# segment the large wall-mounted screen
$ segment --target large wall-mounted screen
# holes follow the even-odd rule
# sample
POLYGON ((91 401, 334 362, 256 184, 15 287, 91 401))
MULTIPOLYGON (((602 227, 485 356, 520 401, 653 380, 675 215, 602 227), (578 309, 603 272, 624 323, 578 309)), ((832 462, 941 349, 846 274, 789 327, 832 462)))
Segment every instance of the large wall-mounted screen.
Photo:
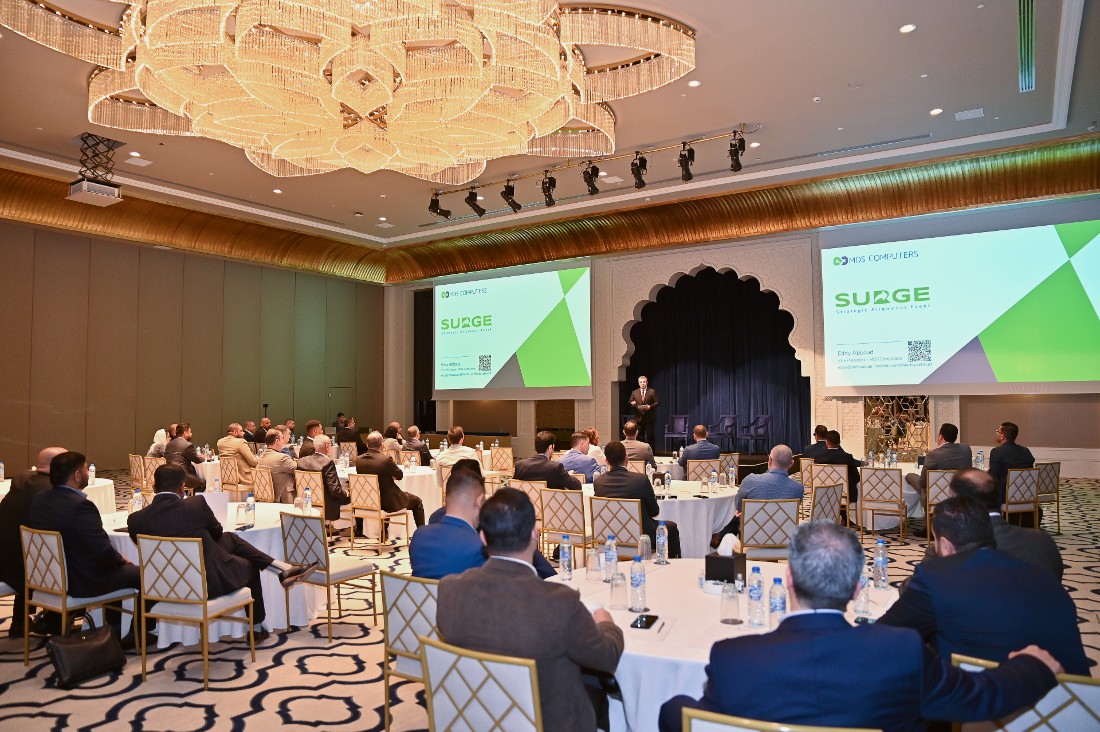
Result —
POLYGON ((826 394, 878 394, 883 387, 900 387, 924 394, 979 394, 1042 391, 1097 391, 1100 386, 1100 221, 1081 222, 866 245, 822 249, 821 265, 826 394))
POLYGON ((552 270, 493 276, 458 282, 437 283, 434 287, 434 386, 436 399, 591 399, 591 270, 587 264, 552 270))

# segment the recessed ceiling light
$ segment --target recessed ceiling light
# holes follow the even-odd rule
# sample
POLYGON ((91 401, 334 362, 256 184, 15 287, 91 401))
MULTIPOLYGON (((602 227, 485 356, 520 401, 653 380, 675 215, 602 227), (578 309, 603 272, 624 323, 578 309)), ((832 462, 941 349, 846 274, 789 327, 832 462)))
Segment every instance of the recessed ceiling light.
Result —
POLYGON ((986 6, 983 4, 979 4, 975 7, 977 7, 977 9, 982 9, 986 6))
POLYGON ((702 82, 698 80, 691 80, 686 84, 690 87, 696 87, 700 86, 702 82))
POLYGON ((280 189, 277 188, 272 191, 276 194, 281 194, 283 191, 280 189))
POLYGON ((480 201, 485 200, 484 196, 478 195, 476 198, 476 200, 480 201))
POLYGON ((363 212, 359 211, 355 211, 354 214, 355 217, 362 217, 364 216, 363 212))
POLYGON ((382 222, 383 222, 387 221, 387 217, 379 217, 378 220, 382 222))
POLYGON ((905 24, 899 28, 899 31, 904 34, 910 33, 916 29, 916 24, 905 24))
POLYGON ((822 97, 818 96, 816 96, 813 98, 813 102, 815 103, 819 103, 822 101, 822 97))
POLYGON ((600 171, 598 175, 600 176, 598 177, 605 177, 609 174, 605 171, 600 171))
POLYGON ((935 108, 930 111, 931 116, 936 116, 940 115, 943 111, 941 108, 935 108))
POLYGON ((837 131, 843 131, 844 129, 844 127, 839 127, 838 126, 837 131))
POLYGON ((128 154, 132 157, 141 157, 141 153, 137 151, 132 151, 128 154))
POLYGON ((750 148, 755 148, 759 147, 761 143, 757 142, 753 142, 749 144, 750 148))
POLYGON ((925 79, 923 78, 928 78, 928 74, 926 73, 920 75, 920 78, 925 79))

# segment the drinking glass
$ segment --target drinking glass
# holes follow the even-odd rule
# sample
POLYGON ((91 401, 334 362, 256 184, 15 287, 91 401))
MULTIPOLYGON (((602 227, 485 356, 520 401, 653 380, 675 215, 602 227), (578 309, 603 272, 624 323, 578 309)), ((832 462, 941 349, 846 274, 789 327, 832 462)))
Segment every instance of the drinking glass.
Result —
POLYGON ((613 610, 623 610, 627 609, 627 582, 625 574, 621 572, 616 572, 611 581, 611 593, 610 608, 613 610))
POLYGON ((652 561, 652 551, 650 539, 648 535, 643 534, 639 540, 639 548, 638 553, 644 562, 652 561))
POLYGON ((305 515, 305 504, 303 496, 297 496, 294 501, 294 513, 301 515, 305 515))
POLYGON ((602 567, 603 557, 601 552, 597 549, 589 549, 586 556, 586 570, 585 579, 588 581, 602 581, 602 567))
POLYGON ((236 525, 240 526, 247 524, 247 504, 243 503, 238 503, 236 510, 236 525))
POLYGON ((720 612, 720 622, 732 625, 743 624, 740 615, 740 594, 738 593, 735 585, 733 583, 724 585, 721 595, 720 612))

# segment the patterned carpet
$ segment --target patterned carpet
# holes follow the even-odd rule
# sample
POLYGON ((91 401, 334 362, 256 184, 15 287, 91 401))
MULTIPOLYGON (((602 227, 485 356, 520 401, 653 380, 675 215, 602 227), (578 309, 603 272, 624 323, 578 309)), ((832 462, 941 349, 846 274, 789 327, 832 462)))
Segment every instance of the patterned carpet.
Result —
MULTIPOLYGON (((369 591, 346 591, 344 619, 334 622, 334 641, 328 644, 323 617, 308 628, 274 635, 257 647, 257 663, 249 661, 247 643, 237 641, 212 644, 210 691, 202 691, 202 660, 197 647, 174 646, 150 655, 148 682, 140 682, 140 661, 131 656, 122 674, 102 677, 71 691, 58 690, 50 677, 52 669, 41 647, 32 650, 30 667, 23 667, 21 641, 5 637, 11 614, 11 600, 0 600, 0 729, 34 732, 41 730, 215 730, 306 729, 356 732, 382 729, 381 627, 371 625, 369 591)), ((1062 485, 1062 534, 1055 536, 1067 565, 1064 583, 1076 603, 1087 654, 1095 663, 1100 660, 1100 532, 1091 522, 1100 510, 1100 480, 1063 480, 1062 485)), ((427 722, 421 685, 405 682, 394 685, 394 730, 426 730, 427 722)), ((899 547, 895 531, 885 534, 891 546, 891 578, 898 583, 920 559, 924 550, 924 522, 913 521, 911 537, 899 547)), ((401 551, 379 558, 380 567, 408 571, 408 552, 401 551)), ((125 473, 112 471, 104 477, 114 478, 121 507, 129 494, 125 473)), ((1054 511, 1048 511, 1043 523, 1053 529, 1054 511)), ((864 544, 870 553, 874 541, 869 535, 864 544)))

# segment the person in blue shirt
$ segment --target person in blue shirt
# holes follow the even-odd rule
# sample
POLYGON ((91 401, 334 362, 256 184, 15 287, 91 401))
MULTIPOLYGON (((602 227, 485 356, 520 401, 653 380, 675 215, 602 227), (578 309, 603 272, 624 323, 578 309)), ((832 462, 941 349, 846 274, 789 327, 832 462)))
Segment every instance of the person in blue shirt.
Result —
POLYGON ((598 466, 597 461, 588 455, 589 445, 589 436, 583 432, 574 432, 571 437, 571 449, 564 454, 558 461, 565 469, 585 476, 585 483, 593 483, 594 473, 598 466))
MULTIPOLYGON (((444 508, 432 514, 427 524, 417 528, 412 537, 409 550, 413 576, 428 579, 438 579, 451 574, 457 574, 485 563, 484 541, 477 528, 480 510, 486 499, 484 480, 475 469, 456 464, 447 482, 444 508)), ((533 563, 540 578, 545 578, 556 575, 556 571, 541 553, 536 551, 533 563)))

